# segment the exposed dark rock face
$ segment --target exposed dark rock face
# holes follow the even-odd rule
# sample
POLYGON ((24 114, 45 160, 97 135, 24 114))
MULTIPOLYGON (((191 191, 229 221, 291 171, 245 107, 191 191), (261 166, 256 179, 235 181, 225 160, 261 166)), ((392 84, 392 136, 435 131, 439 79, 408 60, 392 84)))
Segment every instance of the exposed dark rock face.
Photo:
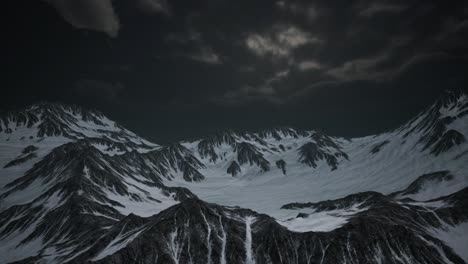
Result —
POLYGON ((38 124, 38 128, 37 137, 54 136, 59 136, 61 135, 71 137, 82 136, 77 134, 71 129, 71 125, 78 125, 79 119, 75 116, 79 115, 83 121, 89 121, 99 125, 103 125, 99 119, 103 117, 103 115, 97 111, 88 111, 76 106, 65 106, 60 104, 46 103, 39 103, 19 112, 14 112, 8 113, 1 118, 3 122, 3 129, 8 128, 11 123, 17 126, 22 126, 31 127, 36 124, 38 124))
POLYGON ((89 143, 93 145, 99 145, 104 151, 111 152, 124 153, 129 151, 129 149, 131 150, 142 149, 146 151, 156 150, 155 149, 155 147, 153 147, 145 145, 138 144, 134 142, 130 141, 126 142, 120 142, 112 140, 105 138, 87 137, 86 140, 89 143))
POLYGON ((294 129, 285 127, 281 127, 279 128, 267 129, 262 131, 258 133, 258 136, 263 139, 270 137, 272 137, 279 141, 280 140, 286 137, 294 137, 292 138, 304 137, 309 136, 310 132, 303 130, 294 129))
MULTIPOLYGON (((131 144, 135 144, 134 139, 139 139, 136 135, 113 122, 107 123, 108 119, 100 112, 95 110, 86 110, 80 107, 73 105, 65 105, 54 103, 44 103, 46 102, 33 105, 21 111, 10 112, 0 115, 0 132, 12 133, 12 128, 24 127, 31 128, 37 125, 37 132, 33 135, 27 135, 31 138, 41 138, 57 136, 61 136, 72 139, 82 139, 88 137, 87 132, 104 134, 106 138, 118 142, 125 142, 131 144)), ((141 142, 139 147, 151 148, 141 142)))
POLYGON ((279 147, 281 150, 281 151, 285 152, 283 151, 286 151, 286 149, 283 144, 280 144, 279 147))
MULTIPOLYGON (((204 164, 199 161, 190 151, 180 144, 174 144, 169 146, 163 147, 156 151, 149 152, 148 154, 154 162, 157 167, 162 165, 171 168, 176 171, 181 171, 183 174, 183 178, 187 181, 200 181, 204 179, 204 176, 197 170, 200 169, 205 168, 204 164)), ((167 171, 162 168, 161 167, 161 171, 167 171)))
MULTIPOLYGON (((301 181, 285 184, 294 187, 314 171, 290 158, 299 153, 299 162, 321 170, 323 164, 326 171, 340 167, 340 171, 330 173, 330 183, 339 182, 348 164, 348 154, 378 160, 395 150, 392 138, 386 136, 347 145, 347 141, 314 131, 305 131, 286 128, 269 129, 255 133, 226 131, 196 141, 160 146, 145 141, 109 120, 97 111, 87 111, 78 107, 55 104, 39 104, 21 111, 0 116, 0 133, 15 152, 8 153, 6 172, 22 171, 16 175, 8 175, 8 183, 0 188, 0 248, 4 252, 24 248, 24 259, 14 255, 16 263, 161 263, 165 264, 194 263, 245 263, 249 264, 332 263, 465 263, 434 230, 444 230, 468 222, 468 187, 446 196, 432 196, 428 202, 414 198, 429 185, 435 188, 460 182, 458 172, 440 171, 422 175, 406 188, 387 195, 371 191, 356 193, 332 200, 273 205, 297 216, 290 219, 278 219, 246 209, 219 205, 199 200, 188 188, 168 186, 196 186, 211 188, 212 172, 221 173, 214 179, 250 184, 225 175, 223 168, 234 177, 246 171, 251 172, 246 179, 257 183, 280 184, 298 177, 301 181), (272 163, 285 174, 287 165, 289 177, 261 177, 259 182, 255 182, 254 175, 268 172, 272 163), (330 229, 307 229, 319 222, 338 218, 340 224, 326 223, 330 229), (49 146, 49 137, 55 137, 50 142, 65 138, 61 144, 49 146), (27 145, 20 154, 15 144, 27 145), (262 171, 245 169, 248 165, 258 167, 262 171), (14 135, 17 127, 23 129, 22 134, 14 135), (2 245, 14 242, 6 251, 2 245), (24 166, 11 167, 28 161, 24 166)), ((389 134, 414 153, 436 160, 436 156, 444 154, 452 161, 466 157, 464 130, 455 121, 468 113, 468 102, 459 95, 450 94, 404 127, 389 134)), ((262 198, 266 201, 276 195, 289 197, 287 193, 273 192, 262 198)), ((352 166, 351 177, 357 173, 352 166)), ((383 166, 369 169, 382 170, 383 166)))
POLYGON ((366 207, 380 203, 388 201, 387 197, 379 193, 375 192, 364 192, 350 195, 340 199, 323 201, 315 203, 292 203, 284 205, 280 208, 285 209, 291 209, 312 208, 316 210, 316 212, 334 210, 339 209, 348 208, 355 204, 360 204, 360 207, 366 207))
MULTIPOLYGON (((58 186, 51 188, 62 192, 71 188, 72 192, 78 190, 92 191, 91 187, 96 188, 95 183, 101 188, 106 188, 121 195, 130 195, 125 184, 124 178, 129 177, 138 182, 163 188, 167 188, 161 184, 161 177, 168 177, 170 169, 179 170, 183 173, 184 180, 192 175, 194 180, 200 180, 200 173, 195 170, 204 167, 191 153, 180 145, 165 147, 154 151, 136 155, 134 151, 121 155, 107 156, 93 146, 92 142, 85 139, 68 143, 56 148, 39 162, 34 165, 25 175, 10 183, 6 187, 11 188, 4 196, 16 191, 22 190, 35 180, 40 179, 46 183, 53 183, 58 186), (135 173, 148 180, 143 182, 141 178, 136 178, 135 173), (56 172, 51 175, 50 171, 56 172)), ((101 202, 99 191, 91 196, 101 202)))
POLYGON ((455 118, 451 116, 447 116, 449 117, 445 117, 438 119, 437 119, 429 126, 430 130, 431 131, 422 136, 418 142, 424 144, 423 150, 424 149, 428 149, 439 140, 445 132, 446 130, 446 126, 450 124, 455 118))
POLYGON ((36 153, 32 152, 32 153, 23 154, 17 157, 13 160, 7 163, 4 167, 5 168, 6 168, 18 165, 23 163, 36 157, 37 157, 36 153))
POLYGON ((37 147, 33 145, 30 145, 28 146, 27 147, 23 149, 22 153, 24 154, 28 154, 33 152, 39 149, 37 147))
POLYGON ((284 175, 286 175, 286 163, 285 161, 281 159, 281 160, 276 161, 276 164, 277 168, 281 169, 284 175))
MULTIPOLYGON (((68 143, 56 148, 39 162, 23 176, 5 186, 9 190, 2 194, 0 198, 4 199, 22 191, 38 181, 45 184, 38 198, 26 204, 13 206, 0 212, 0 237, 4 238, 25 230, 30 227, 35 227, 27 236, 20 241, 20 245, 39 240, 44 244, 54 248, 59 252, 56 257, 58 262, 74 257, 85 250, 107 232, 106 228, 119 222, 124 216, 117 210, 125 207, 121 202, 109 197, 108 192, 113 194, 129 201, 140 202, 150 201, 160 203, 157 198, 153 198, 152 194, 129 182, 131 178, 141 186, 151 186, 159 189, 162 195, 178 201, 196 198, 188 189, 177 187, 166 187, 160 183, 160 176, 155 171, 150 158, 152 153, 140 154, 137 160, 133 153, 121 155, 109 156, 102 153, 87 140, 81 140, 68 143)), ((171 164, 170 160, 184 151, 174 145, 168 149, 162 149, 162 156, 171 164)), ((35 258, 31 258, 31 263, 36 263, 35 258)))
POLYGON ((7 163, 4 167, 5 168, 6 168, 18 165, 23 163, 27 161, 37 157, 37 154, 34 152, 38 149, 37 147, 33 145, 30 145, 23 149, 22 154, 17 157, 13 160, 7 163))
POLYGON ((453 147, 461 144, 466 141, 464 135, 459 132, 455 130, 449 130, 443 134, 440 140, 432 147, 431 152, 432 153, 437 156, 438 155, 447 151, 453 147))
POLYGON ((18 126, 25 126, 29 128, 33 126, 35 123, 39 121, 39 119, 37 115, 33 112, 29 111, 21 111, 17 112, 8 112, 0 116, 0 132, 2 131, 6 131, 7 133, 11 133, 12 131, 10 127, 10 123, 11 124, 18 126))
MULTIPOLYGON (((282 139, 282 135, 281 137, 280 133, 283 132, 280 128, 280 130, 276 129, 273 129, 269 130, 265 130, 260 132, 259 135, 261 138, 265 138, 272 137, 278 141, 282 139)), ((283 131, 287 133, 291 132, 288 130, 283 131)), ((284 136, 284 133, 283 134, 284 136)))
POLYGON ((449 181, 453 180, 453 175, 451 175, 449 171, 437 171, 439 172, 435 172, 422 175, 419 177, 413 182, 405 189, 397 192, 395 192, 389 195, 391 197, 395 197, 414 194, 418 193, 425 184, 432 183, 436 185, 441 182, 445 181, 449 181))
POLYGON ((391 142, 387 140, 384 141, 372 147, 371 151, 370 152, 374 154, 379 152, 383 147, 389 143, 391 142))
POLYGON ((296 138, 309 136, 310 132, 302 130, 297 130, 290 128, 277 128, 273 129, 268 129, 254 133, 233 131, 229 130, 218 133, 202 139, 197 143, 197 151, 202 159, 207 159, 214 164, 225 157, 222 155, 220 149, 223 145, 228 146, 235 152, 240 149, 242 157, 238 158, 240 165, 247 163, 258 166, 264 171, 268 171, 269 167, 269 163, 264 157, 264 153, 268 153, 286 151, 286 148, 282 143, 277 146, 266 142, 265 139, 272 138, 278 141, 288 138, 296 138))
POLYGON ((236 146, 235 145, 237 136, 235 132, 231 131, 225 131, 213 135, 203 139, 198 143, 198 151, 201 157, 204 158, 209 157, 211 162, 216 162, 219 157, 215 150, 216 147, 220 147, 222 144, 226 144, 232 147, 236 146))
MULTIPOLYGON (((196 199, 192 199, 170 208, 155 216, 139 221, 146 223, 138 228, 142 232, 122 250, 116 254, 105 257, 96 261, 98 263, 223 263, 243 263, 246 258, 246 249, 245 245, 246 235, 246 218, 254 213, 249 210, 237 209, 228 209, 212 204, 208 204, 196 199)), ((91 249, 86 253, 76 259, 75 263, 85 263, 91 257, 95 257, 93 252, 100 252, 107 245, 103 243, 91 249)))
MULTIPOLYGON (((74 259, 71 263, 86 263, 90 260, 100 263, 251 263, 320 263, 372 263, 376 262, 389 263, 444 263, 448 260, 456 264, 465 262, 441 241, 431 235, 425 229, 441 227, 441 220, 456 224, 468 220, 467 197, 468 189, 441 199, 452 205, 431 211, 421 206, 407 204, 403 206, 377 193, 366 193, 326 203, 333 204, 354 204, 364 198, 368 200, 375 200, 368 203, 369 209, 352 216, 346 224, 330 232, 309 232, 301 233, 291 232, 268 216, 242 209, 230 209, 213 204, 209 204, 196 199, 189 199, 152 217, 142 218, 131 215, 116 224, 96 243, 88 250, 74 259), (110 243, 122 244, 122 249, 107 255, 99 255, 110 243)), ((323 207, 324 211, 333 208, 323 207)))
POLYGON ((313 132, 288 128, 277 128, 273 129, 269 129, 254 133, 226 131, 201 139, 197 145, 197 150, 201 158, 207 158, 210 162, 215 163, 220 159, 224 159, 219 150, 223 144, 232 148, 232 151, 237 152, 237 159, 240 165, 247 163, 258 166, 263 171, 268 171, 272 161, 265 160, 265 153, 278 153, 290 150, 292 146, 285 147, 283 144, 275 145, 266 142, 264 139, 272 138, 278 141, 289 138, 311 137, 311 144, 305 145, 300 150, 301 157, 300 162, 316 168, 316 162, 323 159, 335 170, 338 165, 340 156, 348 160, 347 154, 342 151, 337 140, 318 132, 313 132))
MULTIPOLYGON (((381 194, 373 192, 362 193, 335 200, 307 204, 318 211, 328 211, 350 207, 357 204, 364 210, 351 217, 346 224, 330 232, 311 232, 299 233, 291 232, 266 215, 258 214, 250 210, 228 208, 203 202, 197 199, 189 199, 152 217, 144 218, 132 214, 125 217, 114 215, 117 220, 108 222, 109 229, 87 234, 90 222, 79 213, 82 209, 76 210, 77 214, 70 226, 65 226, 65 230, 71 230, 70 234, 86 234, 87 239, 74 250, 59 259, 64 260, 72 257, 71 263, 172 263, 249 263, 250 259, 256 263, 344 263, 348 262, 371 263, 378 261, 385 263, 398 263, 399 259, 412 263, 446 263, 446 259, 454 263, 465 263, 454 252, 438 239, 430 235, 425 228, 438 228, 443 224, 440 220, 455 224, 462 223, 468 219, 468 188, 457 193, 437 199, 451 206, 427 210, 423 205, 401 204, 381 194), (108 251, 111 245, 121 250, 108 251)), ((42 234, 51 239, 60 233, 62 229, 55 230, 53 235, 47 227, 40 227, 28 240, 42 234)), ((61 207, 66 210, 84 207, 82 200, 76 205, 72 199, 61 207)), ((58 211, 50 216, 56 219, 74 213, 58 211)), ((46 256, 38 256, 28 259, 33 263, 46 256)), ((282 207, 292 209, 303 207, 297 205, 282 207)), ((102 225, 103 223, 92 219, 92 223, 102 225)), ((29 223, 20 218, 17 223, 29 223)), ((2 217, 7 223, 10 219, 2 217)), ((109 221, 104 218, 99 221, 109 221)))
POLYGON ((46 183, 54 184, 51 189, 50 194, 57 190, 69 195, 68 190, 72 192, 79 189, 83 189, 92 188, 87 191, 93 192, 93 197, 99 200, 102 195, 99 190, 93 190, 97 187, 92 183, 96 183, 103 187, 111 189, 120 194, 128 194, 123 181, 122 175, 129 172, 125 166, 120 166, 123 164, 122 157, 118 156, 112 157, 105 155, 91 145, 85 140, 65 144, 55 149, 39 162, 34 165, 25 175, 6 185, 10 190, 2 195, 7 196, 11 193, 24 189, 37 179, 39 179, 46 183), (52 171, 56 173, 49 173, 52 171))
POLYGON ((317 168, 317 162, 321 160, 325 160, 332 170, 336 170, 339 162, 337 158, 343 158, 348 159, 348 155, 342 151, 340 146, 330 137, 317 132, 314 132, 310 137, 313 141, 306 143, 297 150, 300 155, 299 161, 312 167, 317 168))
POLYGON ((400 128, 400 131, 408 131, 402 136, 405 138, 412 134, 420 133, 421 135, 417 143, 423 145, 423 150, 430 149, 433 154, 437 156, 438 155, 445 150, 450 149, 452 146, 457 145, 464 141, 464 136, 455 130, 448 131, 448 125, 452 124, 456 119, 465 116, 468 111, 468 100, 461 100, 465 96, 461 90, 459 91, 449 91, 433 105, 410 121, 407 125, 400 128), (455 108, 457 111, 452 113, 455 108))
POLYGON ((59 251, 63 251, 64 257, 72 256, 87 247, 107 231, 101 227, 109 226, 114 224, 123 217, 117 210, 110 206, 100 204, 81 195, 74 194, 69 197, 61 196, 58 207, 51 209, 41 205, 37 205, 46 197, 41 197, 28 204, 12 207, 0 213, 2 221, 0 223, 3 228, 0 237, 7 237, 15 232, 24 231, 33 226, 34 230, 21 240, 19 246, 37 240, 42 241, 42 243, 52 245, 59 251))
MULTIPOLYGON (((358 263, 374 263, 375 261, 385 263, 397 263, 401 261, 409 263, 446 263, 448 258, 452 263, 464 263, 463 260, 436 238, 432 237, 428 231, 432 228, 440 228, 447 223, 457 225, 467 221, 468 217, 468 195, 468 188, 451 195, 434 200, 450 205, 434 209, 429 209, 424 205, 414 205, 410 200, 408 204, 397 202, 381 194, 372 192, 351 195, 341 199, 314 203, 296 203, 283 206, 284 209, 315 208, 317 212, 348 208, 354 205, 360 206, 361 210, 349 218, 348 223, 333 231, 325 233, 316 233, 331 239, 331 244, 321 243, 320 248, 326 255, 324 263, 344 263, 358 261, 358 263), (434 248, 439 248, 439 254, 435 254, 434 248), (367 244, 364 248, 360 243, 367 244), (412 241, 409 245, 406 241, 412 241), (342 252, 350 252, 349 255, 342 252)), ((303 218, 309 216, 302 213, 297 216, 303 218)))
POLYGON ((318 147, 316 143, 309 142, 300 147, 298 151, 300 155, 299 161, 312 167, 317 168, 317 162, 321 160, 326 160, 327 164, 331 167, 331 170, 336 170, 338 165, 338 158, 342 157, 347 158, 347 156, 343 151, 338 151, 332 154, 324 151, 318 147))
POLYGON ((252 144, 244 142, 237 144, 235 150, 237 153, 237 161, 238 159, 240 165, 242 165, 248 163, 252 166, 254 164, 261 168, 264 171, 269 171, 270 167, 270 163, 264 158, 262 154, 257 148, 257 147, 252 144))
POLYGON ((232 175, 234 177, 238 175, 241 171, 241 167, 240 166, 236 161, 232 161, 230 165, 227 169, 227 173, 232 175))

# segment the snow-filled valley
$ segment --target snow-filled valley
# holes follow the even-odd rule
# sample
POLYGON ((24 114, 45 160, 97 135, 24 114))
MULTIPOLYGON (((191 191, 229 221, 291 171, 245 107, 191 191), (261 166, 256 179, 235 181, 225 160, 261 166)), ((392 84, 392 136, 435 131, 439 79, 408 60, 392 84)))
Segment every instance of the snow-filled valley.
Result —
POLYGON ((143 139, 96 111, 88 111, 75 106, 42 103, 0 116, 0 262, 49 263, 368 263, 462 263, 467 260, 462 248, 468 247, 466 239, 468 180, 468 96, 460 92, 450 92, 414 118, 396 129, 381 134, 349 139, 329 136, 320 132, 283 128, 252 132, 224 131, 200 139, 161 146, 143 139), (373 238, 366 241, 364 233, 373 238), (355 251, 364 247, 366 252, 355 251))

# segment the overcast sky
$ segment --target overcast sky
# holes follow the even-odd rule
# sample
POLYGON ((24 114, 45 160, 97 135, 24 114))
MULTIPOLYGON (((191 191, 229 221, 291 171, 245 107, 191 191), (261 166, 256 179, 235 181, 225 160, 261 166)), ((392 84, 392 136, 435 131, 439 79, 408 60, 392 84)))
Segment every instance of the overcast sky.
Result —
POLYGON ((335 136, 362 136, 394 128, 423 109, 447 89, 468 89, 468 1, 429 1, 425 0, 383 1, 343 1, 201 0, 197 1, 177 0, 16 0, 7 2, 3 12, 8 15, 8 23, 3 25, 7 45, 4 49, 6 86, 2 90, 1 109, 13 109, 43 100, 77 104, 98 109, 128 128, 157 143, 165 143, 209 134, 226 128, 252 130, 281 126, 323 130, 335 136))

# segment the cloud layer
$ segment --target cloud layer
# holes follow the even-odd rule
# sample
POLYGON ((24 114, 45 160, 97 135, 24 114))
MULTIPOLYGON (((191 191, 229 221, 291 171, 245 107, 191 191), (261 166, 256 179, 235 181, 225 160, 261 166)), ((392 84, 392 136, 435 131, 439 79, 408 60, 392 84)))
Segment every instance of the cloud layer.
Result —
MULTIPOLYGON (((54 6, 64 19, 73 26, 79 29, 87 29, 105 33, 111 37, 115 37, 119 34, 120 24, 119 18, 113 4, 113 0, 45 0, 54 6)), ((142 12, 149 13, 162 13, 169 14, 170 12, 169 6, 166 0, 135 0, 136 7, 142 12)))
POLYGON ((311 36, 311 34, 301 30, 294 26, 290 25, 286 26, 274 26, 270 32, 263 34, 255 33, 251 33, 246 37, 245 42, 246 47, 259 56, 271 55, 274 57, 285 57, 290 55, 293 50, 306 44, 317 43, 321 42, 318 38, 311 36))
POLYGON ((160 142, 162 138, 186 138, 188 133, 203 135, 223 128, 253 129, 281 125, 291 125, 304 128, 320 127, 340 135, 363 135, 399 124, 429 103, 445 89, 468 87, 468 5, 466 1, 380 0, 334 1, 321 0, 235 1, 213 0, 40 0, 26 11, 21 1, 6 1, 13 18, 10 24, 16 30, 5 32, 12 47, 8 48, 7 59, 9 70, 7 87, 16 87, 3 93, 6 102, 19 104, 41 100, 56 100, 92 106, 115 114, 115 119, 122 120, 160 142), (82 34, 84 30, 99 32, 95 34, 82 34), (64 20, 75 28, 67 27, 64 20))

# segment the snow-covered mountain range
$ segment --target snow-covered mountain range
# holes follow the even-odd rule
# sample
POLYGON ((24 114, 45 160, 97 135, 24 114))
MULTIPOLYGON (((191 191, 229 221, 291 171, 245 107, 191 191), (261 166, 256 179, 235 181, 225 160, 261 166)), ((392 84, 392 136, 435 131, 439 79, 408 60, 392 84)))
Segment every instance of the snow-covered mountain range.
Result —
POLYGON ((162 146, 147 141, 115 123, 99 112, 61 104, 40 103, 21 110, 0 115, 0 263, 291 263, 468 263, 468 141, 468 96, 462 92, 452 92, 446 94, 417 116, 393 131, 381 134, 351 139, 332 137, 318 131, 307 131, 288 128, 278 128, 253 133, 247 132, 225 131, 199 139, 162 146))

